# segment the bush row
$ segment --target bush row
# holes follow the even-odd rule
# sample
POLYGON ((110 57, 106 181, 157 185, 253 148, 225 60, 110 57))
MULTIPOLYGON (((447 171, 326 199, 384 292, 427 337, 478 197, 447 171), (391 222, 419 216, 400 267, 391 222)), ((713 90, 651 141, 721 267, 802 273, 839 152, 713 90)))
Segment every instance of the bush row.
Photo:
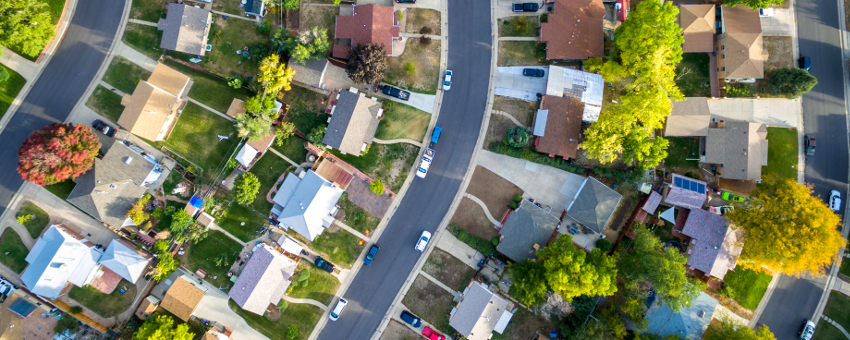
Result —
POLYGON ((450 225, 448 229, 450 233, 456 237, 461 241, 467 244, 479 252, 486 256, 491 255, 495 253, 495 245, 491 240, 487 240, 470 234, 465 230, 455 225, 450 225))
POLYGON ((516 148, 505 145, 503 142, 498 141, 494 141, 489 144, 488 150, 497 153, 541 164, 550 166, 577 174, 583 175, 586 169, 572 164, 562 158, 558 157, 550 157, 547 155, 541 154, 534 151, 522 148, 516 148))

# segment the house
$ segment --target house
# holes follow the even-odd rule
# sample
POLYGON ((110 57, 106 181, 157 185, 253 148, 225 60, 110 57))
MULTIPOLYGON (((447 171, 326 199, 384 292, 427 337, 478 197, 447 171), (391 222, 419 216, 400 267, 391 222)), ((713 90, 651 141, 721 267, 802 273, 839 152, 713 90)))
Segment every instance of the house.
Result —
POLYGON ((707 186, 705 182, 682 176, 674 173, 671 182, 664 189, 664 204, 691 209, 701 209, 707 198, 707 194, 706 190, 707 186))
POLYGON ((238 152, 235 158, 237 162, 247 168, 250 168, 253 164, 255 160, 257 160, 270 148, 276 137, 276 136, 271 129, 266 136, 260 139, 253 141, 249 139, 238 152))
POLYGON ((251 15, 260 18, 264 17, 266 11, 265 6, 265 2, 261 0, 245 0, 244 6, 245 16, 251 15))
POLYGON ((371 144, 377 129, 379 121, 383 114, 382 104, 374 97, 367 98, 364 92, 359 93, 355 87, 350 90, 339 90, 332 103, 331 117, 323 138, 322 143, 333 149, 337 149, 344 154, 360 155, 371 144))
POLYGON ((742 250, 742 237, 741 232, 729 227, 726 219, 719 215, 700 209, 691 209, 681 233, 692 238, 688 250, 689 255, 688 264, 691 268, 722 280, 727 272, 735 268, 739 256, 742 250))
POLYGON ((144 272, 148 265, 151 259, 150 255, 138 249, 130 243, 122 239, 123 240, 112 240, 106 250, 100 261, 100 264, 116 273, 122 278, 134 284, 135 284, 144 272))
POLYGON ((603 17, 607 14, 601 0, 555 0, 552 12, 548 14, 548 21, 541 24, 538 42, 546 44, 546 59, 553 60, 579 60, 597 57, 603 57, 603 17))
POLYGON ((669 306, 665 304, 659 306, 657 302, 649 309, 645 317, 648 322, 648 326, 645 332, 657 335, 663 338, 673 335, 683 339, 701 339, 704 332, 712 319, 719 302, 704 292, 700 292, 699 296, 692 303, 691 307, 687 308, 683 308, 677 313, 673 313, 669 306))
POLYGON ((171 3, 168 5, 166 18, 158 20, 157 29, 163 32, 160 47, 161 48, 198 56, 204 56, 206 51, 207 42, 212 21, 212 15, 210 10, 179 3, 171 3))
POLYGON ((515 262, 519 262, 525 259, 535 259, 537 250, 547 245, 549 239, 559 224, 560 220, 536 205, 527 200, 522 200, 518 208, 509 214, 499 232, 500 236, 500 241, 496 249, 501 253, 515 262))
POLYGON ((155 311, 161 301, 154 296, 150 295, 144 298, 134 314, 143 321, 155 311))
POLYGON ((120 126, 135 135, 153 141, 164 141, 173 129, 179 117, 179 112, 184 103, 184 95, 190 79, 186 76, 162 64, 158 64, 147 81, 141 80, 133 93, 124 96, 120 102, 125 107, 118 121, 120 126))
POLYGON ((163 170, 152 157, 146 154, 138 147, 126 141, 114 143, 102 159, 96 158, 93 168, 79 177, 73 179, 76 185, 68 197, 67 201, 96 219, 115 228, 121 228, 125 225, 131 225, 132 221, 127 218, 126 213, 137 200, 144 195, 149 186, 157 182, 163 170))
POLYGON ((204 335, 200 340, 231 340, 230 335, 233 333, 225 327, 221 331, 213 327, 211 327, 204 335))
POLYGON ((489 339, 494 331, 501 334, 512 318, 515 307, 514 303, 508 301, 492 292, 482 283, 474 281, 463 292, 462 300, 450 313, 449 325, 469 340, 480 340, 489 339))
POLYGON ((63 225, 51 225, 39 238, 25 259, 28 264, 21 277, 23 284, 34 294, 53 300, 69 292, 71 284, 82 287, 92 282, 95 278, 98 268, 98 262, 104 254, 94 244, 63 225))
POLYGON ((763 48, 763 36, 760 18, 757 11, 745 6, 720 6, 722 19, 720 31, 715 42, 715 49, 717 56, 717 77, 722 82, 753 82, 757 79, 764 78, 764 63, 769 57, 768 51, 763 48))
POLYGON ((544 95, 541 100, 540 107, 534 117, 532 134, 536 137, 534 144, 537 152, 547 154, 551 157, 558 156, 567 159, 574 158, 577 152, 581 133, 582 115, 585 104, 578 100, 568 97, 559 97, 544 95))
POLYGON ((600 113, 603 98, 604 84, 604 80, 601 75, 559 66, 549 66, 547 80, 545 95, 557 97, 568 97, 579 100, 584 104, 581 121, 592 122, 597 121, 600 113))
POLYGON ((714 4, 679 4, 679 9, 678 22, 683 32, 684 37, 683 52, 701 52, 710 53, 714 51, 714 36, 716 32, 716 10, 714 4))
POLYGON ((233 287, 227 295, 243 309, 262 316, 271 305, 277 305, 290 285, 292 277, 297 267, 297 261, 281 254, 266 244, 261 244, 254 253, 241 273, 233 287))
POLYGON ((180 275, 168 289, 161 302, 160 306, 184 321, 188 321, 190 317, 201 300, 205 296, 206 289, 202 284, 192 282, 192 279, 185 275, 180 275))
POLYGON ((334 158, 323 158, 315 164, 313 170, 316 174, 332 183, 338 187, 345 191, 348 187, 354 178, 354 175, 352 171, 342 166, 340 166, 334 158))
POLYGON ((295 74, 292 80, 294 83, 320 89, 324 89, 323 80, 328 68, 329 60, 325 58, 317 60, 309 60, 302 64, 295 62, 289 64, 292 68, 295 74))
POLYGON ((383 46, 388 56, 397 57, 401 52, 394 49, 393 40, 400 39, 399 28, 399 19, 393 7, 376 5, 352 5, 352 15, 336 15, 335 36, 337 41, 332 50, 333 58, 348 59, 352 48, 358 45, 374 44, 383 46))
POLYGON ((567 205, 567 214, 577 222, 586 227, 600 234, 608 224, 622 197, 620 194, 592 177, 586 177, 573 200, 567 205))
POLYGON ((274 203, 270 218, 278 222, 283 229, 292 229, 311 241, 333 223, 333 215, 337 209, 336 205, 344 190, 318 175, 310 169, 297 175, 291 173, 287 175, 273 199, 274 203))

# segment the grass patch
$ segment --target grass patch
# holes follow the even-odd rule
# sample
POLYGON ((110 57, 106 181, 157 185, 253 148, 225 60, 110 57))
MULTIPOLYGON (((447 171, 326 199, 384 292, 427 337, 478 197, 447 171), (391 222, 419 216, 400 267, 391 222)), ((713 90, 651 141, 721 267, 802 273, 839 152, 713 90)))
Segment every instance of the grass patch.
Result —
POLYGON ((127 23, 122 40, 126 44, 143 54, 157 61, 161 57, 165 50, 161 49, 160 45, 162 37, 162 31, 158 31, 156 27, 132 23, 127 23))
POLYGON ((539 102, 537 101, 530 102, 522 100, 499 96, 495 96, 493 103, 493 110, 503 111, 509 114, 518 120, 522 124, 525 126, 532 126, 534 117, 539 107, 539 102))
POLYGON ((724 278, 724 282, 734 291, 734 300, 738 302, 742 307, 752 310, 756 309, 765 293, 772 278, 769 274, 742 268, 740 267, 728 272, 724 278))
POLYGON ((542 316, 533 314, 529 309, 517 305, 518 308, 511 319, 511 321, 502 334, 494 332, 491 339, 496 340, 501 340, 520 339, 524 338, 529 334, 533 334, 538 331, 542 334, 546 334, 557 326, 542 316))
POLYGON ((58 197, 65 199, 70 195, 76 185, 76 184, 73 180, 69 179, 55 184, 44 186, 44 188, 58 197))
POLYGON ((256 163, 251 169, 250 172, 257 176, 261 185, 258 193, 252 205, 257 211, 266 212, 271 210, 274 204, 267 201, 266 196, 278 179, 290 165, 290 164, 275 154, 267 151, 256 163))
POLYGON ((283 93, 278 99, 289 105, 285 120, 295 125, 295 130, 307 136, 313 128, 327 123, 328 115, 324 113, 323 95, 299 86, 292 86, 291 90, 283 93))
POLYGON ((15 216, 18 217, 27 215, 31 215, 33 217, 22 224, 26 227, 31 237, 34 239, 38 238, 50 222, 50 217, 45 211, 30 201, 26 201, 21 206, 15 216))
POLYGON ((326 231, 319 235, 309 244, 309 248, 324 255, 334 264, 350 269, 358 257, 362 248, 358 243, 360 238, 340 228, 335 232, 326 231))
POLYGON ((846 337, 838 328, 829 323, 822 319, 817 325, 813 338, 813 340, 828 340, 845 339, 846 337))
POLYGON ((842 262, 839 271, 840 274, 842 274, 849 279, 850 279, 850 260, 846 260, 842 259, 842 262))
POLYGON ((107 70, 103 78, 103 81, 121 91, 127 94, 132 94, 140 80, 146 80, 150 77, 151 73, 145 69, 122 57, 119 56, 114 58, 107 70))
POLYGON ((798 149, 797 130, 784 128, 767 127, 768 153, 768 165, 763 168, 763 173, 762 177, 769 175, 777 175, 781 178, 786 178, 796 180, 798 170, 796 167, 798 164, 798 149))
POLYGON ((509 19, 499 19, 499 35, 503 37, 536 37, 538 34, 539 20, 537 17, 520 16, 509 19))
POLYGON ((404 9, 404 16, 406 21, 405 26, 405 33, 421 33, 423 28, 428 28, 431 32, 426 34, 437 35, 441 35, 441 25, 440 18, 441 20, 440 12, 433 9, 411 8, 404 9))
POLYGON ((319 307, 305 304, 298 304, 290 303, 279 319, 274 322, 264 316, 259 315, 243 310, 230 298, 228 301, 230 308, 243 318, 249 326, 272 339, 281 339, 283 335, 287 333, 287 329, 293 325, 297 330, 297 335, 294 339, 300 340, 307 339, 312 332, 323 312, 319 307))
POLYGON ((244 100, 254 95, 254 93, 244 88, 235 89, 227 85, 226 81, 202 71, 196 70, 175 61, 169 60, 163 60, 166 65, 192 78, 193 84, 188 94, 188 96, 222 113, 226 112, 234 98, 244 100))
POLYGON ((210 30, 208 43, 212 46, 212 50, 206 53, 198 65, 209 72, 225 76, 241 76, 245 81, 249 77, 256 78, 259 68, 259 59, 246 57, 236 53, 237 50, 241 50, 246 46, 250 47, 257 43, 268 43, 269 39, 268 34, 260 33, 254 21, 235 19, 224 20, 220 15, 214 14, 215 22, 210 30))
POLYGON ((496 250, 496 246, 491 241, 471 234, 467 231, 455 225, 449 225, 448 231, 459 240, 486 256, 493 255, 496 250))
POLYGON ((448 314, 452 307, 453 299, 451 293, 438 286, 419 274, 404 297, 402 303, 414 314, 425 320, 444 333, 452 329, 449 324, 448 314))
MULTIPOLYGON (((193 103, 187 103, 175 127, 164 144, 168 148, 181 156, 203 168, 208 174, 221 166, 228 156, 233 152, 232 147, 237 143, 236 131, 231 122, 193 103), (219 141, 217 135, 230 136, 231 138, 219 141)), ((154 144, 163 144, 159 142, 154 144)))
POLYGON ((226 274, 242 249, 242 245, 221 232, 216 230, 210 230, 207 237, 202 241, 189 245, 186 255, 181 256, 180 260, 182 265, 194 273, 198 269, 202 269, 207 273, 205 280, 219 287, 225 287, 232 284, 226 274), (215 265, 214 260, 220 254, 226 254, 228 265, 219 267, 215 265))
POLYGON ((429 125, 432 116, 428 113, 407 105, 384 100, 384 116, 380 122, 374 138, 385 140, 400 139, 410 139, 416 141, 421 141, 425 134, 429 125))
POLYGON ((240 0, 222 0, 220 1, 214 1, 212 5, 212 10, 214 10, 232 14, 241 16, 245 16, 244 10, 241 6, 240 0))
POLYGON ((61 17, 65 4, 66 0, 45 0, 50 10, 51 20, 52 24, 56 25, 61 17))
POLYGON ((297 268, 301 271, 305 270, 310 272, 310 276, 308 280, 309 283, 306 288, 301 285, 292 288, 288 295, 293 298, 299 298, 316 300, 325 305, 330 305, 340 284, 339 280, 332 275, 320 269, 308 261, 300 261, 297 268))
POLYGON ((0 118, 3 117, 20 91, 26 83, 26 79, 12 69, 0 64, 0 67, 6 70, 10 77, 4 82, 0 83, 0 118))
POLYGON ((400 143, 384 145, 374 143, 369 147, 369 151, 364 156, 346 155, 340 154, 338 150, 331 150, 332 153, 344 161, 350 164, 373 179, 379 179, 391 190, 395 192, 399 191, 410 169, 416 160, 419 151, 418 147, 404 143, 400 143))
POLYGON ((327 29, 328 37, 333 41, 334 34, 335 30, 336 16, 339 15, 339 6, 302 6, 300 13, 300 22, 299 26, 303 29, 306 29, 316 27, 327 29))
POLYGON ((67 296, 73 300, 101 316, 107 318, 118 315, 128 309, 132 303, 136 293, 136 286, 124 279, 122 279, 111 294, 105 294, 91 286, 86 286, 82 287, 73 286, 67 296), (127 287, 125 293, 121 295, 120 291, 123 287, 127 287))
MULTIPOLYGON (((175 170, 170 171, 168 176, 164 182, 162 187, 164 192, 168 195, 170 195, 179 183, 184 180, 181 171, 175 170)), ((181 194, 176 194, 176 196, 188 199, 191 198, 193 193, 189 191, 185 191, 181 194)))
POLYGON ((498 66, 542 66, 554 64, 553 62, 546 59, 545 48, 545 44, 539 43, 535 41, 499 41, 499 45, 498 66))
POLYGON ((676 72, 676 84, 684 95, 686 97, 711 97, 709 65, 709 55, 706 53, 684 53, 681 62, 677 65, 676 72))
POLYGON ((340 209, 345 211, 345 218, 343 219, 343 223, 364 234, 367 229, 373 231, 376 229, 380 222, 380 220, 352 202, 347 197, 347 193, 344 193, 342 198, 339 201, 340 209))
POLYGON ((114 123, 117 122, 123 112, 124 108, 121 102, 122 97, 116 93, 113 92, 101 85, 98 85, 87 101, 85 105, 102 116, 110 120, 114 123))
POLYGON ((667 150, 668 154, 665 160, 664 167, 669 170, 677 169, 681 172, 691 169, 698 169, 698 161, 686 159, 692 159, 699 158, 699 139, 688 137, 668 137, 669 146, 667 150))
POLYGON ((440 67, 440 49, 441 41, 433 39, 428 43, 424 45, 420 39, 408 39, 405 45, 404 52, 397 58, 387 58, 387 69, 383 81, 390 84, 415 92, 430 94, 436 94, 438 84, 441 80, 440 67), (415 70, 412 74, 408 74, 405 69, 405 65, 412 62, 415 66, 415 70))
POLYGON ((129 17, 135 19, 157 23, 160 18, 164 18, 166 17, 168 2, 167 0, 133 0, 131 10, 129 17))
POLYGON ((435 247, 427 260, 422 270, 429 274, 444 284, 457 291, 462 291, 469 283, 476 271, 452 255, 435 247))
POLYGON ((29 251, 22 241, 19 235, 11 228, 7 228, 0 238, 0 262, 7 267, 15 272, 20 274, 27 266, 25 259, 29 252, 29 251))
POLYGON ((274 145, 271 147, 275 150, 281 153, 287 157, 291 160, 296 163, 300 163, 305 162, 308 153, 304 146, 306 140, 300 137, 293 135, 293 136, 284 141, 280 146, 274 145))
POLYGON ((829 299, 823 312, 824 315, 832 319, 846 329, 850 328, 850 316, 847 312, 850 308, 850 297, 838 291, 831 291, 829 299))
POLYGON ((237 204, 234 201, 230 206, 222 218, 216 221, 217 224, 234 236, 245 242, 250 241, 260 236, 256 232, 268 221, 267 217, 256 212, 249 207, 237 204))

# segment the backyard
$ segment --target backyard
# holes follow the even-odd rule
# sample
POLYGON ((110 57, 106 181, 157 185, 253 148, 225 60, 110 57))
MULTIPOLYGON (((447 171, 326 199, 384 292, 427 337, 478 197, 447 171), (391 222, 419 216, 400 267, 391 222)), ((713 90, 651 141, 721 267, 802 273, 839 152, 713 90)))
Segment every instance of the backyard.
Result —
POLYGON ((268 221, 267 217, 253 210, 249 207, 232 202, 222 218, 218 219, 216 222, 220 227, 226 230, 234 236, 245 242, 248 242, 259 237, 257 233, 268 221))
MULTIPOLYGON (((315 300, 325 305, 330 306, 340 285, 340 281, 332 275, 320 269, 308 261, 300 261, 298 265, 299 272, 308 271, 310 276, 305 282, 309 282, 306 286, 300 282, 297 286, 292 288, 288 295, 293 298, 302 298, 315 300)), ((296 273, 296 278, 299 276, 296 273)))
POLYGON ((234 98, 244 100, 254 95, 254 93, 244 88, 235 89, 227 85, 226 81, 210 74, 189 67, 176 61, 169 60, 162 61, 168 66, 192 78, 193 84, 188 94, 189 97, 207 105, 213 109, 222 113, 227 111, 234 98))
POLYGON ((440 50, 441 40, 429 39, 407 38, 404 51, 398 58, 387 58, 387 69, 384 77, 383 82, 397 86, 411 91, 429 94, 436 94, 438 84, 441 78, 440 69, 440 50))
POLYGON ((244 9, 241 5, 241 0, 221 0, 219 1, 214 1, 211 9, 214 10, 232 14, 241 16, 245 16, 244 9))
POLYGON ((438 248, 434 248, 426 262, 422 268, 423 271, 429 274, 440 282, 457 291, 463 291, 469 283, 476 271, 452 255, 438 248))
POLYGON ((304 146, 306 140, 296 135, 294 135, 282 142, 283 143, 279 146, 273 143, 272 148, 281 153, 287 157, 291 160, 296 163, 300 163, 305 162, 308 153, 304 146))
POLYGON ((166 0, 133 0, 129 18, 156 23, 161 18, 165 18, 168 1, 166 0))
POLYGON ((272 339, 279 339, 282 335, 287 333, 287 329, 293 325, 297 330, 297 336, 293 339, 302 340, 308 338, 323 312, 319 307, 306 304, 298 304, 290 303, 279 319, 273 321, 266 317, 242 310, 231 298, 228 301, 230 308, 243 318, 249 326, 272 339))
POLYGON ((409 144, 400 143, 385 145, 373 143, 366 154, 362 156, 350 155, 341 155, 338 150, 332 150, 331 152, 344 161, 350 164, 373 179, 378 179, 382 181, 386 187, 395 192, 399 191, 416 159, 420 148, 409 144))
POLYGON ((9 74, 9 78, 0 84, 0 118, 3 117, 20 91, 26 83, 26 79, 12 69, 0 64, 0 68, 4 69, 9 74))
POLYGON ((125 107, 121 103, 122 97, 101 85, 97 85, 91 96, 87 99, 86 106, 88 107, 102 116, 110 120, 114 123, 116 123, 120 117, 125 107))
POLYGON ((159 47, 162 39, 162 31, 158 31, 157 27, 138 24, 128 22, 122 39, 124 43, 145 55, 157 61, 162 55, 164 50, 159 47))
POLYGON ((667 150, 668 154, 664 162, 664 167, 667 171, 681 173, 685 173, 697 169, 699 165, 697 160, 686 160, 689 159, 699 159, 699 139, 688 137, 668 137, 669 146, 667 150))
POLYGON ((271 152, 266 152, 256 163, 249 172, 257 176, 261 185, 257 196, 252 204, 253 208, 261 212, 267 212, 271 210, 273 206, 266 198, 267 194, 281 176, 291 165, 280 157, 271 152))
POLYGON ((542 316, 533 313, 525 307, 517 306, 518 308, 505 330, 502 334, 494 332, 491 339, 496 340, 507 340, 522 339, 529 334, 534 334, 539 331, 542 334, 546 334, 557 326, 542 316))
POLYGON ((202 268, 206 273, 205 280, 218 287, 226 287, 232 284, 226 274, 242 249, 242 245, 228 237, 223 233, 217 230, 209 230, 208 235, 205 239, 199 242, 185 245, 186 249, 186 254, 178 257, 181 265, 194 272, 202 268), (221 254, 225 254, 227 265, 223 266, 216 266, 215 259, 221 254))
POLYGON ((499 36, 504 37, 536 37, 538 34, 539 20, 537 17, 521 16, 517 16, 509 19, 499 19, 499 36))
POLYGON ((406 8, 404 12, 405 25, 404 32, 409 33, 418 33, 436 35, 440 35, 441 31, 440 12, 434 9, 414 8, 406 8), (431 33, 424 33, 423 29, 427 32, 431 33))
POLYGON ((798 163, 798 137, 797 130, 793 129, 774 127, 767 127, 768 153, 768 165, 763 168, 763 173, 762 177, 769 175, 776 175, 782 178, 786 178, 796 180, 798 171, 797 167, 798 163))
POLYGON ((259 67, 259 62, 257 58, 243 56, 236 53, 246 47, 252 48, 256 44, 268 44, 270 39, 267 33, 258 32, 256 22, 238 19, 225 19, 221 16, 214 14, 215 23, 211 29, 208 43, 212 45, 212 50, 206 53, 199 64, 203 69, 212 73, 224 76, 238 76, 245 80, 250 77, 256 77, 259 67))
POLYGON ((68 294, 69 298, 75 301, 101 316, 107 318, 118 315, 128 309, 131 305, 136 294, 136 286, 124 279, 121 279, 114 291, 110 294, 105 294, 91 286, 87 286, 81 287, 73 286, 68 294), (122 294, 121 291, 122 287, 127 290, 122 294))
POLYGON ((300 28, 305 29, 316 27, 326 29, 331 42, 333 42, 336 20, 336 16, 340 14, 339 6, 316 6, 306 5, 301 7, 300 14, 300 28))
POLYGON ((388 100, 383 102, 384 107, 384 115, 379 124, 374 138, 383 140, 404 139, 410 139, 416 141, 422 140, 428 128, 431 118, 430 114, 410 106, 394 102, 388 100))
POLYGON ((419 274, 402 300, 402 304, 408 308, 412 313, 418 316, 423 320, 432 324, 440 331, 445 332, 451 329, 448 318, 448 313, 452 309, 453 299, 452 294, 419 274))
POLYGON ((545 45, 534 41, 499 41, 498 66, 544 66, 553 64, 553 62, 545 59, 545 45))
POLYGON ((151 72, 120 56, 116 56, 110 65, 107 69, 103 79, 104 82, 127 94, 132 94, 140 80, 146 80, 150 77, 151 72))
POLYGON ((682 61, 677 65, 675 82, 685 97, 711 97, 710 77, 709 66, 709 55, 706 53, 686 53, 682 55, 682 61))
POLYGON ((738 302, 743 307, 754 311, 758 306, 767 289, 772 277, 768 274, 738 267, 734 270, 728 272, 724 278, 724 282, 731 288, 734 293, 734 300, 738 302))
POLYGON ((27 201, 22 203, 22 204, 15 216, 18 218, 26 216, 31 216, 22 224, 27 228, 28 232, 33 239, 37 239, 42 232, 47 226, 50 221, 49 215, 42 209, 35 204, 29 201, 27 201))
MULTIPOLYGON (((223 165, 227 158, 235 154, 233 147, 238 141, 236 137, 236 131, 231 122, 193 103, 187 103, 173 130, 164 144, 170 150, 207 171, 214 171, 223 165), (216 136, 228 136, 228 139, 221 140, 216 136)), ((154 144, 163 144, 158 142, 154 144)))
POLYGON ((368 230, 374 231, 380 223, 380 219, 372 215, 352 202, 348 198, 348 194, 347 192, 339 199, 340 210, 344 211, 345 216, 342 222, 360 232, 365 234, 367 229, 368 230))
POLYGON ((299 86, 292 86, 290 91, 283 92, 279 99, 289 106, 286 115, 286 121, 295 125, 295 130, 300 133, 306 136, 310 133, 312 129, 326 123, 329 116, 324 113, 324 95, 299 86))
POLYGON ((29 251, 22 241, 19 235, 11 228, 6 228, 2 235, 0 238, 0 263, 1 263, 16 273, 21 273, 26 268, 28 264, 25 259, 29 251))

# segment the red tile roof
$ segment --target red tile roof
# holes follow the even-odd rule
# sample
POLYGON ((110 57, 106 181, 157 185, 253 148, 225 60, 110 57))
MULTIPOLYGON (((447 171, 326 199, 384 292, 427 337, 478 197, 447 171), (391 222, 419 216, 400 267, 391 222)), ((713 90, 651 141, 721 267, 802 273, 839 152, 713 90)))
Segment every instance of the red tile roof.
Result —
POLYGON ((92 281, 91 286, 104 293, 105 294, 111 294, 115 289, 122 278, 118 274, 106 267, 102 267, 103 273, 102 277, 96 278, 92 281))
POLYGON ((399 37, 399 25, 397 21, 392 7, 375 5, 354 6, 353 15, 341 15, 336 17, 335 39, 351 39, 351 46, 335 45, 333 49, 333 56, 339 58, 347 59, 351 48, 361 44, 372 44, 383 45, 388 56, 393 55, 392 50, 392 42, 394 37, 399 37))
POLYGON ((556 0, 553 13, 548 15, 548 22, 541 24, 541 30, 538 41, 547 44, 547 59, 584 59, 603 56, 603 19, 605 11, 601 0, 556 0))

